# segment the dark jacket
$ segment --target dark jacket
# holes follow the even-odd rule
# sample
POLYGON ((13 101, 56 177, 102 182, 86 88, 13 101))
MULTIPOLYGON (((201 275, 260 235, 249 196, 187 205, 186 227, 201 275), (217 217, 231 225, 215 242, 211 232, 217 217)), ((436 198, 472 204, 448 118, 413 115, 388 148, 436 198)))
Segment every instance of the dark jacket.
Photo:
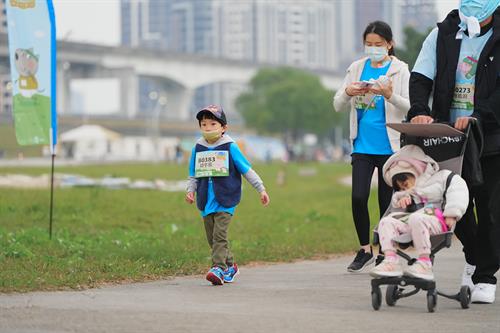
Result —
MULTIPOLYGON (((456 81, 456 72, 460 53, 461 39, 456 39, 456 35, 460 21, 458 10, 452 10, 444 21, 438 24, 438 33, 436 49, 436 76, 433 81, 419 73, 412 72, 410 79, 410 99, 411 107, 408 113, 408 120, 418 115, 430 115, 436 120, 442 122, 449 121, 450 112, 456 81), (434 86, 432 112, 428 106, 428 102, 434 86)), ((500 24, 500 9, 496 9, 492 24, 493 33, 479 56, 475 81, 474 110, 472 117, 478 119, 479 126, 484 136, 484 147, 483 154, 500 154, 500 24)))
MULTIPOLYGON (((213 187, 215 197, 218 203, 224 207, 229 208, 236 206, 240 202, 241 196, 241 174, 239 173, 231 156, 230 150, 230 146, 232 142, 228 142, 214 148, 214 150, 223 151, 228 151, 229 159, 229 176, 225 177, 212 177, 213 187)), ((202 211, 204 210, 207 203, 209 177, 201 177, 197 187, 197 208, 202 211)), ((200 144, 195 145, 195 152, 202 152, 210 149, 200 144)))

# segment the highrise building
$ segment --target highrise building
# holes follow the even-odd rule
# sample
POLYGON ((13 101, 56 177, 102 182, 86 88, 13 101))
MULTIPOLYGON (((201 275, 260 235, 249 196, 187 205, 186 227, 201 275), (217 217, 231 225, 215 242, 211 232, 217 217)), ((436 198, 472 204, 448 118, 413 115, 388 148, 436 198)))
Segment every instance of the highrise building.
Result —
POLYGON ((10 73, 4 73, 0 72, 0 115, 12 115, 12 95, 11 82, 10 73))
MULTIPOLYGON (((296 66, 306 68, 335 70, 343 58, 353 59, 354 51, 352 39, 341 36, 344 29, 348 29, 348 21, 352 16, 353 7, 350 2, 322 0, 297 0, 275 1, 245 0, 236 1, 216 0, 174 0, 164 1, 142 0, 123 0, 122 5, 122 43, 134 47, 148 47, 188 53, 204 54, 217 57, 255 62, 296 66), (339 24, 336 19, 342 15, 345 24, 339 24), (352 12, 338 15, 348 9, 352 12), (340 47, 341 40, 346 43, 340 47)), ((231 83, 223 83, 200 88, 195 95, 195 108, 205 104, 220 101, 234 110, 231 100, 245 88, 241 84, 231 83)), ((147 108, 148 98, 142 98, 141 106, 147 108)))
MULTIPOLYGON (((12 101, 10 85, 10 70, 8 67, 8 62, 7 62, 0 65, 0 115, 10 115, 12 111, 12 101)), ((0 0, 0 33, 7 33, 7 17, 5 0, 0 0)))
POLYGON ((7 33, 7 17, 5 0, 0 0, 0 33, 7 33))
POLYGON ((210 54, 209 50, 212 40, 212 16, 213 0, 171 0, 167 1, 149 0, 122 0, 121 6, 122 44, 134 47, 141 47, 170 50, 187 53, 195 53, 210 54))
MULTIPOLYGON (((255 0, 228 1, 224 0, 172 0, 166 1, 144 0, 122 0, 122 41, 124 45, 162 49, 179 52, 201 54, 230 59, 247 60, 253 62, 286 65, 313 69, 344 70, 363 50, 362 35, 367 24, 376 20, 382 20, 390 24, 393 31, 394 39, 399 46, 404 44, 403 28, 407 23, 420 29, 436 20, 435 4, 433 0, 278 0, 269 1, 255 0)), ((239 83, 219 83, 201 88, 195 94, 194 110, 204 104, 219 102, 227 106, 243 88, 239 83)), ((142 110, 147 110, 150 102, 146 96, 146 87, 140 102, 142 110)), ((142 86, 148 86, 148 90, 153 89, 154 83, 143 82, 142 86)))
POLYGON ((274 63, 312 68, 336 69, 339 56, 348 48, 338 47, 341 31, 349 26, 336 24, 340 12, 345 13, 346 19, 353 18, 346 10, 353 10, 353 6, 343 1, 334 2, 327 0, 297 0, 275 1, 243 0, 238 1, 216 0, 180 0, 160 1, 146 0, 136 1, 127 0, 122 2, 122 44, 134 47, 150 47, 188 53, 205 54, 218 57, 268 63, 274 63))
POLYGON ((403 42, 403 32, 401 16, 401 0, 356 0, 356 7, 355 11, 356 23, 355 27, 356 35, 356 39, 360 42, 356 43, 356 48, 360 53, 363 49, 362 36, 367 25, 371 22, 379 20, 383 21, 389 24, 393 33, 393 40, 400 46, 403 42))
POLYGON ((430 28, 436 27, 438 17, 436 5, 436 0, 400 0, 401 14, 402 20, 405 26, 410 26, 420 32, 426 32, 430 28))
POLYGON ((401 47, 405 43, 404 28, 410 26, 421 32, 424 32, 431 27, 435 27, 438 19, 436 5, 436 0, 356 0, 356 7, 355 11, 356 21, 356 33, 360 42, 356 44, 358 52, 362 50, 361 38, 367 24, 376 20, 380 20, 384 21, 390 25, 393 32, 394 40, 397 46, 401 47))
POLYGON ((282 64, 310 68, 337 69, 342 48, 338 45, 338 31, 335 30, 336 6, 334 2, 319 0, 304 1, 256 2, 256 61, 282 64))

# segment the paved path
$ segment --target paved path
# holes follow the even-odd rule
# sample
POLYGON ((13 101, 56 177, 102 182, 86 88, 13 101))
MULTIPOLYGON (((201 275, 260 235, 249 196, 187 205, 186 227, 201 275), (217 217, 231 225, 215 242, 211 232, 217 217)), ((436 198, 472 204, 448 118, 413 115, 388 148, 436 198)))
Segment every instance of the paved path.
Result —
MULTIPOLYGON (((425 293, 421 292, 410 298, 399 300, 396 306, 390 308, 384 304, 379 311, 373 311, 371 304, 369 277, 366 273, 351 274, 344 271, 351 257, 342 257, 337 259, 241 268, 239 279, 235 284, 218 287, 209 286, 201 277, 188 277, 156 282, 114 286, 84 291, 66 292, 42 292, 23 294, 0 295, 0 332, 16 333, 75 332, 227 332, 274 332, 385 332, 389 331, 428 332, 500 332, 500 293, 497 293, 497 303, 492 305, 473 305, 464 311, 457 302, 439 297, 436 313, 427 313, 425 293)), ((436 277, 441 290, 458 291, 459 278, 463 267, 463 257, 459 248, 455 247, 439 253, 436 263, 436 277)))

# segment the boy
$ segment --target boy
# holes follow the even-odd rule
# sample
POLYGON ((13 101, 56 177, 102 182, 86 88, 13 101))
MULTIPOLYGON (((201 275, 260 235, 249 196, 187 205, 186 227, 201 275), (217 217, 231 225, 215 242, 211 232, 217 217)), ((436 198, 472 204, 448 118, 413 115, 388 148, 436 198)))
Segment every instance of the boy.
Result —
POLYGON ((189 170, 189 182, 187 188, 186 201, 191 205, 195 200, 195 191, 197 206, 203 218, 208 242, 212 251, 212 266, 205 278, 214 285, 221 285, 233 282, 235 276, 239 273, 238 268, 229 249, 227 236, 228 228, 236 207, 241 198, 241 174, 260 194, 261 203, 266 206, 271 202, 261 179, 244 156, 234 141, 225 133, 227 129, 227 122, 222 107, 214 105, 209 105, 198 112, 196 116, 203 137, 198 140, 192 151, 189 170))
POLYGON ((464 214, 468 205, 468 189, 464 179, 448 170, 440 170, 437 162, 423 152, 420 147, 413 145, 407 145, 390 157, 383 167, 384 181, 395 189, 388 215, 382 218, 378 226, 378 231, 381 248, 385 255, 385 259, 377 266, 371 270, 370 274, 375 277, 398 277, 403 275, 429 280, 434 280, 434 276, 430 257, 431 249, 430 236, 452 230, 455 224, 464 214), (413 244, 419 256, 416 262, 407 268, 404 272, 396 254, 396 249, 393 240, 397 235, 411 233, 413 244))

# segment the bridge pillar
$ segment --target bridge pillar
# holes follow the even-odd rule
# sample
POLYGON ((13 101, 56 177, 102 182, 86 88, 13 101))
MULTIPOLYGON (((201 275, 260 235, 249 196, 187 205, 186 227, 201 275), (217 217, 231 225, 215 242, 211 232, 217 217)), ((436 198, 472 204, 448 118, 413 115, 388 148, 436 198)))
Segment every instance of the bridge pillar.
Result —
POLYGON ((192 103, 195 91, 194 89, 179 86, 175 89, 170 89, 166 91, 167 103, 167 110, 168 118, 184 121, 189 120, 190 114, 190 107, 192 103))
POLYGON ((136 73, 133 69, 121 69, 117 74, 120 80, 120 113, 128 118, 133 118, 137 115, 139 106, 139 84, 138 77, 136 73))
POLYGON ((70 85, 71 79, 69 71, 69 68, 65 68, 65 63, 57 67, 57 102, 56 106, 58 114, 65 115, 63 114, 68 114, 72 111, 70 109, 71 107, 71 96, 70 85))

